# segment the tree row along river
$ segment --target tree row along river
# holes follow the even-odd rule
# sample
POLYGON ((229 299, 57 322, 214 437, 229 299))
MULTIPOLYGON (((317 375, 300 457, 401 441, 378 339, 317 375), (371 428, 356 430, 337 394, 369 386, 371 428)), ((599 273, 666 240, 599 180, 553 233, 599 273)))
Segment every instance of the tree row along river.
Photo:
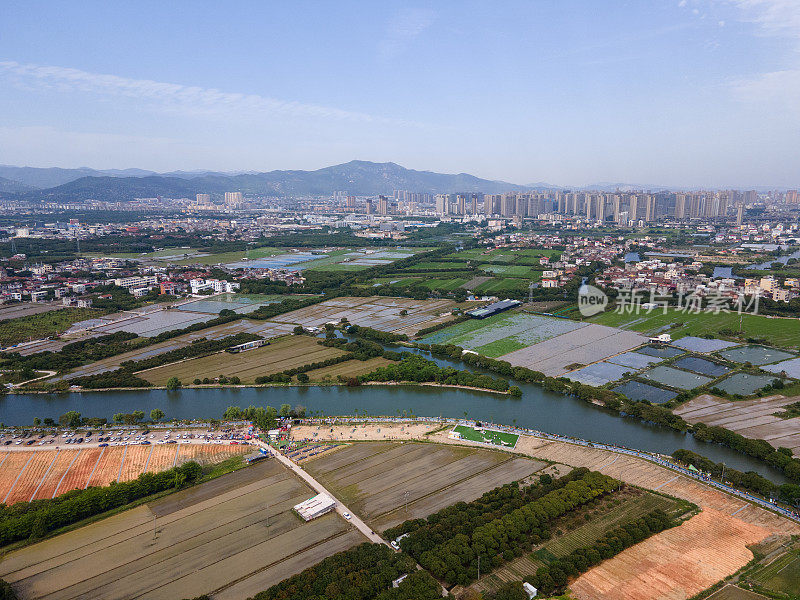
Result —
MULTIPOLYGON (((311 414, 318 411, 327 416, 362 414, 392 416, 419 416, 465 418, 523 427, 600 442, 667 454, 681 448, 688 449, 742 471, 755 471, 779 484, 788 482, 783 474, 752 458, 720 445, 696 441, 692 435, 630 418, 622 418, 603 409, 572 397, 544 390, 538 385, 514 382, 524 392, 521 398, 459 389, 418 386, 299 386, 279 387, 120 391, 52 394, 9 394, 0 399, 0 421, 8 425, 30 425, 35 417, 56 419, 69 410, 79 411, 83 416, 111 418, 114 413, 142 410, 147 414, 154 408, 163 409, 169 419, 219 418, 228 406, 303 405, 311 414)), ((389 348, 420 353, 440 365, 482 372, 461 362, 442 359, 417 350, 389 348)))

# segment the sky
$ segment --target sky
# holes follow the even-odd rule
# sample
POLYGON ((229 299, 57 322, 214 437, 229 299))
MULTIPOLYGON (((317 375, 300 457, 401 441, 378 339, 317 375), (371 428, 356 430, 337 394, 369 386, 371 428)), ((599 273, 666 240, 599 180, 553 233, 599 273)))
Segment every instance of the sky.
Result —
POLYGON ((473 175, 523 184, 584 185, 607 182, 704 188, 800 187, 800 0, 571 0, 394 2, 146 1, 126 2, 6 0, 0 3, 0 163, 13 165, 174 170, 268 171, 275 169, 314 169, 355 159, 397 163, 409 168, 473 175))

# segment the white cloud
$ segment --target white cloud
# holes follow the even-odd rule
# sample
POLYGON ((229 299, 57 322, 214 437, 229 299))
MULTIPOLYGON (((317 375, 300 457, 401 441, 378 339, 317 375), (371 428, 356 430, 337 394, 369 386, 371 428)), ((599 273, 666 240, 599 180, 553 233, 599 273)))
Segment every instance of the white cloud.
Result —
POLYGON ((326 106, 281 100, 260 95, 224 92, 216 89, 139 79, 134 79, 105 74, 93 73, 71 68, 20 63, 12 61, 0 61, 0 79, 7 79, 17 85, 28 89, 42 87, 65 91, 76 91, 103 97, 125 97, 146 102, 159 109, 185 115, 216 115, 226 117, 262 118, 271 116, 321 119, 364 122, 391 122, 391 120, 362 113, 349 111, 326 106))
POLYGON ((740 11, 742 20, 754 24, 759 35, 785 39, 789 45, 785 54, 776 56, 777 60, 783 68, 765 72, 755 76, 732 81, 731 88, 735 97, 744 102, 755 105, 758 109, 778 108, 800 116, 800 103, 796 101, 800 94, 800 0, 725 0, 727 4, 737 7, 740 11))
POLYGON ((389 22, 385 36, 380 45, 380 55, 384 58, 393 58, 402 52, 412 41, 429 27, 434 22, 435 14, 432 10, 415 8, 405 8, 396 13, 389 22))

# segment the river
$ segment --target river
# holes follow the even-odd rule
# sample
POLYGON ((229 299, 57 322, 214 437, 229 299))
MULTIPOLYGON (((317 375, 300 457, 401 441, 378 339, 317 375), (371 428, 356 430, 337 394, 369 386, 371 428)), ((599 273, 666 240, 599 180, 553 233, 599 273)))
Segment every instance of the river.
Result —
MULTIPOLYGON (((521 398, 458 389, 417 386, 365 386, 350 388, 343 386, 327 386, 158 390, 50 394, 10 394, 0 399, 0 420, 6 424, 31 424, 35 416, 56 418, 72 409, 86 416, 111 418, 114 413, 141 410, 148 414, 152 408, 161 408, 169 418, 183 419, 220 417, 228 406, 269 405, 278 408, 281 404, 302 405, 311 413, 319 411, 325 415, 352 415, 357 411, 371 415, 401 415, 459 417, 526 427, 548 432, 668 454, 679 448, 689 449, 742 471, 755 470, 779 483, 787 482, 782 474, 751 458, 719 445, 699 442, 691 435, 631 418, 624 418, 604 409, 558 393, 548 392, 534 384, 518 384, 524 393, 521 398)), ((466 368, 463 363, 435 358, 438 364, 466 368)))
POLYGON ((771 268, 773 263, 778 262, 786 265, 789 259, 795 258, 796 259, 800 259, 800 249, 790 254, 784 255, 777 257, 772 258, 766 262, 748 265, 748 268, 752 269, 763 270, 767 270, 771 268))

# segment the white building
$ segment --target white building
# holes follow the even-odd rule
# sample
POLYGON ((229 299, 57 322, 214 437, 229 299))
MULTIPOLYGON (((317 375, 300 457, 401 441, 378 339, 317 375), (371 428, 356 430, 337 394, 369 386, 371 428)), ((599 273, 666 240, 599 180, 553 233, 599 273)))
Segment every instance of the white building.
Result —
POLYGON ((335 508, 335 502, 332 498, 325 494, 319 494, 293 507, 296 512, 306 521, 310 521, 331 511, 335 508))
POLYGON ((190 282, 190 286, 192 294, 196 295, 204 291, 210 290, 216 293, 234 293, 240 288, 240 284, 237 282, 229 282, 224 280, 208 279, 192 279, 190 282))
POLYGON ((143 276, 145 277, 134 276, 114 279, 114 282, 116 286, 128 289, 145 287, 157 285, 158 283, 158 277, 154 275, 152 276, 143 276))

